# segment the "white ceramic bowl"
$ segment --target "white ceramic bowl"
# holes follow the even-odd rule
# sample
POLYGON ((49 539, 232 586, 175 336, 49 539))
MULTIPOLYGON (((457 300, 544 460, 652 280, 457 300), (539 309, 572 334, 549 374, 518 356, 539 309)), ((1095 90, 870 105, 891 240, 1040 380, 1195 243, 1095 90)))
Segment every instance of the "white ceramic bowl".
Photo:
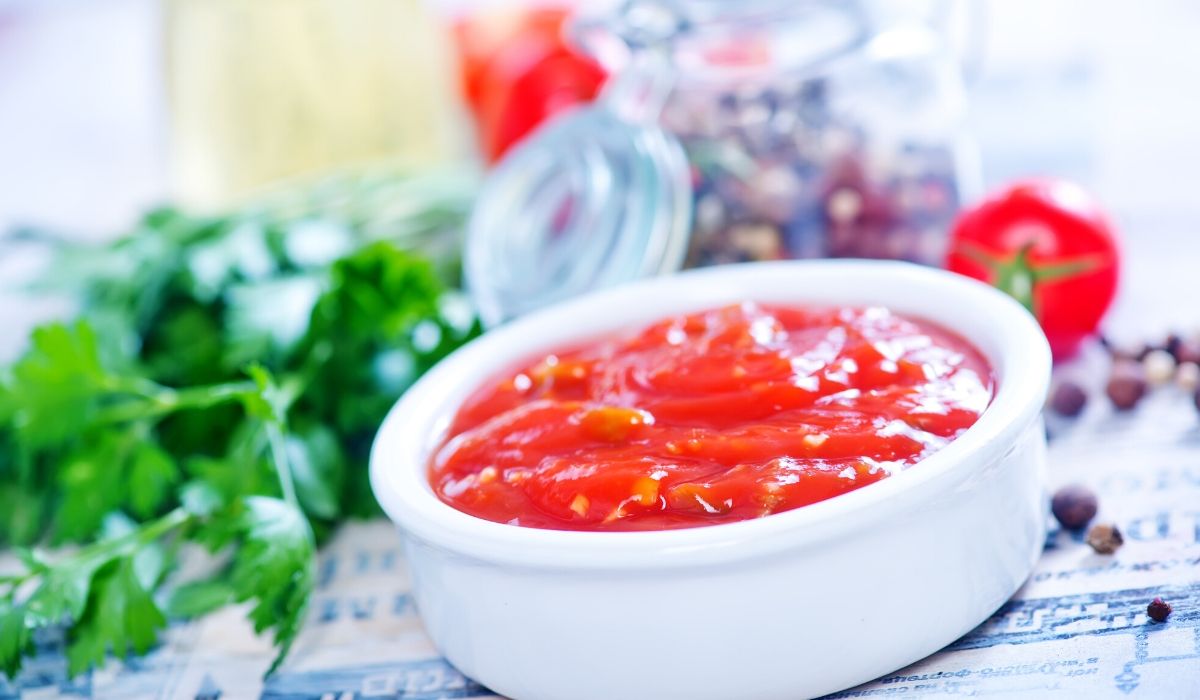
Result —
POLYGON ((1044 543, 1044 435, 1040 415, 1048 386, 1051 354, 1034 319, 1014 301, 988 286, 952 274, 900 263, 865 261, 815 261, 735 265, 643 281, 555 305, 494 330, 445 359, 415 385, 390 412, 373 446, 370 477, 379 502, 402 530, 418 608, 435 645, 460 670, 500 693, 521 700, 792 700, 831 692, 876 678, 930 654, 971 630, 1013 594, 1032 569, 1044 543), (829 500, 756 520, 674 531, 601 533, 542 530, 493 523, 460 512, 437 499, 426 479, 427 460, 463 398, 492 375, 539 353, 608 331, 633 329, 662 317, 743 300, 848 305, 881 305, 940 323, 972 341, 989 359, 998 377, 998 393, 978 422, 948 446, 898 475, 829 500))

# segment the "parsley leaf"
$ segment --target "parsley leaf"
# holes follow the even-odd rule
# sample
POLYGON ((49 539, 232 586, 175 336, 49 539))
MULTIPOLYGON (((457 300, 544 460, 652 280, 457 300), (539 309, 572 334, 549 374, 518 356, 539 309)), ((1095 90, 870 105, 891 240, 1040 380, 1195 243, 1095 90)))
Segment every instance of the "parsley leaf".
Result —
POLYGON ((321 424, 312 424, 294 432, 287 438, 287 453, 299 501, 306 513, 319 518, 330 520, 337 518, 341 511, 340 495, 346 479, 346 465, 342 450, 333 431, 321 424))
POLYGON ((21 663, 21 659, 30 645, 30 630, 26 623, 24 607, 18 605, 14 605, 11 601, 0 599, 0 670, 10 677, 14 676, 21 663))
POLYGON ((30 350, 12 367, 6 402, 11 416, 11 424, 20 441, 31 449, 66 442, 86 426, 90 414, 95 408, 96 397, 105 385, 105 374, 100 364, 96 336, 88 324, 79 322, 72 325, 52 324, 35 329, 30 340, 30 350))
POLYGON ((56 624, 66 619, 79 619, 86 607, 94 573, 106 561, 85 557, 70 560, 49 569, 45 574, 40 585, 30 597, 26 604, 28 618, 34 626, 47 626, 56 624))
POLYGON ((309 523, 296 507, 280 499, 264 497, 252 497, 245 500, 245 512, 243 517, 244 541, 235 559, 230 579, 237 602, 255 601, 249 615, 257 633, 274 628, 279 652, 271 667, 271 672, 282 662, 300 629, 315 582, 315 547, 309 523))
POLYGON ((130 463, 126 489, 126 501, 133 514, 140 518, 147 518, 159 512, 172 496, 171 488, 180 481, 179 469, 170 455, 159 446, 150 441, 138 442, 130 463))
POLYGON ((202 616, 233 602, 235 598, 235 591, 229 583, 221 579, 212 579, 190 582, 175 589, 167 600, 166 609, 171 617, 192 618, 202 616))
POLYGON ((166 619, 136 574, 134 559, 130 556, 123 556, 107 562, 95 573, 84 612, 71 628, 67 649, 68 671, 73 675, 102 664, 109 650, 120 658, 131 651, 142 655, 155 643, 158 631, 166 626, 166 619))
POLYGON ((126 466, 136 445, 136 436, 128 432, 93 432, 84 437, 74 452, 62 458, 58 470, 58 479, 62 497, 55 516, 55 540, 59 542, 74 542, 96 535, 106 515, 118 508, 125 499, 127 487, 126 466))

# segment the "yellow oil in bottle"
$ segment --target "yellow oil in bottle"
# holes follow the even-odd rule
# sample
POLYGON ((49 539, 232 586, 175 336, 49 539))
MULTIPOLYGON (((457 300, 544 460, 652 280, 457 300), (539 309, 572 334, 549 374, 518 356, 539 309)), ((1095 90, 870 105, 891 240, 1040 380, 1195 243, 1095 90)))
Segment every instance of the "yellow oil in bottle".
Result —
POLYGON ((419 165, 442 161, 453 155, 457 132, 453 95, 456 85, 444 29, 426 12, 420 0, 167 0, 165 8, 167 88, 169 98, 173 189, 183 204, 206 209, 227 206, 275 181, 330 169, 383 160, 419 165))

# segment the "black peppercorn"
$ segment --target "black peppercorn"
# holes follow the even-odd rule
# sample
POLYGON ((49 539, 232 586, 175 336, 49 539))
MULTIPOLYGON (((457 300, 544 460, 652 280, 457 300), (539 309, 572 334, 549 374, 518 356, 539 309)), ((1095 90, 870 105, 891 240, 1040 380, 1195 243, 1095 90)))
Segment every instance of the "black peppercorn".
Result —
POLYGON ((1147 389, 1147 382, 1144 368, 1140 362, 1118 361, 1114 363, 1111 375, 1106 387, 1106 393, 1115 407, 1119 410, 1129 410, 1135 407, 1144 396, 1147 389))
POLYGON ((1088 397, 1084 389, 1074 382, 1064 381, 1057 386, 1051 396, 1050 407, 1054 412, 1067 417, 1078 417, 1086 405, 1088 397))
POLYGON ((1168 603, 1163 601, 1161 597, 1155 597, 1147 607, 1147 614, 1150 619, 1156 622, 1164 622, 1172 611, 1172 606, 1168 603))
POLYGON ((1170 333, 1165 340, 1162 349, 1168 353, 1178 362, 1180 359, 1180 351, 1185 341, 1178 333, 1170 333))
POLYGON ((1087 533, 1086 542, 1097 554, 1112 554, 1121 547, 1124 541, 1121 532, 1115 524, 1100 523, 1092 526, 1087 533))
POLYGON ((1085 486, 1074 484, 1059 489, 1052 497, 1051 506, 1052 513, 1063 527, 1070 530, 1079 530, 1086 526, 1097 512, 1098 504, 1095 494, 1085 486))
POLYGON ((1139 361, 1141 357, 1146 351, 1146 346, 1135 346, 1118 343, 1102 335, 1099 338, 1099 343, 1110 356, 1115 361, 1127 360, 1132 361, 1139 361))
POLYGON ((1178 363, 1182 364, 1190 362, 1200 364, 1200 341, 1190 340, 1183 340, 1173 353, 1178 363))

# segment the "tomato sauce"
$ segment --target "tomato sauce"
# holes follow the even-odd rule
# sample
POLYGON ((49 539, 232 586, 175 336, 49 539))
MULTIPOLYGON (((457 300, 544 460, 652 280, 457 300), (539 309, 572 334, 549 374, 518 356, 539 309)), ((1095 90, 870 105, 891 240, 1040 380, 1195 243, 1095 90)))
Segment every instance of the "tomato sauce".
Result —
POLYGON ((747 520, 818 502, 884 479, 917 463, 971 426, 990 403, 994 378, 982 355, 962 338, 931 323, 898 315, 882 308, 816 308, 746 303, 664 319, 636 333, 619 334, 539 357, 486 383, 463 404, 429 466, 429 479, 440 499, 457 509, 487 520, 536 528, 607 531, 672 529, 747 520))

